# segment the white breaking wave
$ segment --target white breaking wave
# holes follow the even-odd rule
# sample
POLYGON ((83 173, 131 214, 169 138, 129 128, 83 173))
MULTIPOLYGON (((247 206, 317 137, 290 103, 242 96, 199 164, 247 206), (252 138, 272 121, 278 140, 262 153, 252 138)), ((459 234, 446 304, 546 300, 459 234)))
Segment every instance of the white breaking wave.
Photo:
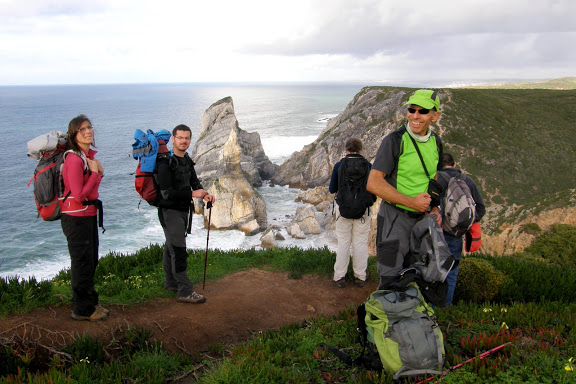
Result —
POLYGON ((300 151, 304 148, 304 146, 309 144, 316 140, 317 136, 274 136, 276 137, 265 138, 261 139, 262 144, 264 151, 270 160, 274 163, 280 165, 295 152, 300 151))

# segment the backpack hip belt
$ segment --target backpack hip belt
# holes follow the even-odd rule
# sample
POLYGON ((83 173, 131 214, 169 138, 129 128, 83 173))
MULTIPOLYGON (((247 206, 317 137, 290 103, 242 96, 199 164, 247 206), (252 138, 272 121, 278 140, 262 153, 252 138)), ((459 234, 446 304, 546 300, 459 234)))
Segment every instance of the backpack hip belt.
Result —
POLYGON ((82 202, 75 200, 73 196, 67 196, 63 197, 58 198, 62 213, 74 213, 81 212, 87 210, 88 206, 82 203, 89 201, 86 199, 82 202))

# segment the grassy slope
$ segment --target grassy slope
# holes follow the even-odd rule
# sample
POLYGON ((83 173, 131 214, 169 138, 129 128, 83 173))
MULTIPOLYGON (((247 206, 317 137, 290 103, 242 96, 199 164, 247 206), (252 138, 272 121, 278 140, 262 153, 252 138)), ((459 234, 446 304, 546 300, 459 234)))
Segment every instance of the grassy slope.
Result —
POLYGON ((576 135, 576 91, 526 90, 473 90, 459 89, 450 91, 453 95, 453 101, 446 103, 441 124, 447 128, 443 138, 447 151, 453 152, 457 157, 462 167, 478 178, 485 181, 484 189, 491 195, 500 197, 502 202, 508 204, 529 204, 542 195, 550 194, 572 188, 576 185, 576 174, 574 173, 576 140, 570 140, 576 135))
MULTIPOLYGON (((499 89, 486 90, 466 89, 450 89, 451 99, 444 103, 443 116, 440 122, 445 131, 442 138, 445 145, 445 151, 454 154, 461 168, 473 176, 481 188, 488 204, 501 204, 507 207, 517 205, 524 209, 532 209, 540 204, 536 211, 552 207, 569 205, 574 192, 570 192, 576 185, 576 174, 574 170, 576 163, 576 124, 576 90, 519 90, 499 89)), ((526 215, 529 211, 518 210, 518 215, 526 215)), ((515 215, 505 220, 511 221, 519 217, 515 215)), ((501 223, 504 218, 500 217, 496 221, 501 223)))

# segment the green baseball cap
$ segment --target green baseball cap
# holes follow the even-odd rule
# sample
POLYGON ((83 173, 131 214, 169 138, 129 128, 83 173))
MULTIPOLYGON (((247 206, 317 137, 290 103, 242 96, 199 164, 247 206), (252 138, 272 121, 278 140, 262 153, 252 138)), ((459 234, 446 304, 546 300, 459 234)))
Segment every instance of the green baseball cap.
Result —
POLYGON ((436 108, 436 111, 439 111, 440 107, 440 100, 437 91, 429 90, 416 90, 410 97, 405 105, 416 105, 426 109, 436 108))

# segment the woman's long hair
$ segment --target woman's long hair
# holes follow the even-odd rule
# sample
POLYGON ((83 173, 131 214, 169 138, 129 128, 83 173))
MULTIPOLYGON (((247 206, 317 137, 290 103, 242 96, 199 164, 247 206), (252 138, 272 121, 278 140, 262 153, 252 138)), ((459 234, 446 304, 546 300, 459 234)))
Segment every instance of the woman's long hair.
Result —
MULTIPOLYGON (((67 135, 68 135, 67 141, 67 145, 69 149, 71 149, 75 152, 80 153, 81 149, 77 142, 76 137, 79 131, 82 124, 86 121, 92 125, 91 120, 85 115, 81 114, 71 120, 69 124, 68 129, 67 135)), ((92 147, 95 147, 95 143, 94 134, 93 135, 93 140, 91 144, 92 147)))

